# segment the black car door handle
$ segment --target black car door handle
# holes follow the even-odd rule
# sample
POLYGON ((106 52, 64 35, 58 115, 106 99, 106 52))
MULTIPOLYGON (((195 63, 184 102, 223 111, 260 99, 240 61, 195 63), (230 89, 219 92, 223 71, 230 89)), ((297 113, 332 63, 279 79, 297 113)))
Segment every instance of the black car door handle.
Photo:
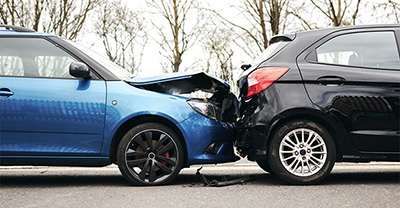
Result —
POLYGON ((14 94, 10 89, 6 88, 1 88, 0 91, 0 96, 8 97, 14 95, 14 94))
POLYGON ((320 77, 317 79, 317 83, 318 82, 321 84, 329 86, 337 86, 341 85, 346 81, 343 77, 335 76, 322 76, 324 77, 320 77))

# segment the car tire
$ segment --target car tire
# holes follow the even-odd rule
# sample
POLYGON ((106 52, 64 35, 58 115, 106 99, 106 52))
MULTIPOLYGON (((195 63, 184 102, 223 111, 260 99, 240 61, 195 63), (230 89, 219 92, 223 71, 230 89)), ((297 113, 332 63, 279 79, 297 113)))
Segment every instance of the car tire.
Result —
POLYGON ((261 168, 265 171, 271 174, 273 174, 272 170, 267 159, 263 159, 259 160, 256 160, 256 162, 260 168, 261 168))
POLYGON ((314 184, 318 183, 328 176, 332 169, 333 168, 336 156, 335 144, 329 132, 322 126, 312 121, 304 120, 296 120, 285 123, 277 130, 271 141, 269 148, 268 160, 272 170, 277 177, 290 184, 296 184, 300 185, 305 184, 314 184))
POLYGON ((145 123, 136 126, 129 130, 122 138, 118 147, 117 154, 117 160, 118 166, 121 172, 130 183, 134 185, 157 185, 166 184, 172 181, 177 176, 183 165, 184 151, 182 143, 176 133, 169 128, 161 124, 155 123, 145 123))

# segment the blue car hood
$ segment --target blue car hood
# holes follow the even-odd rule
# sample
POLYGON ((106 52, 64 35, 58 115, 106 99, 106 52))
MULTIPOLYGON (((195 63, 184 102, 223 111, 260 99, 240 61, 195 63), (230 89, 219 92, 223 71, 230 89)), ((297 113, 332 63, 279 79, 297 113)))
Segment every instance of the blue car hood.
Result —
POLYGON ((189 93, 197 91, 203 91, 207 92, 214 93, 218 91, 228 91, 229 93, 230 88, 229 84, 222 80, 211 75, 207 74, 203 72, 180 72, 176 73, 164 74, 155 76, 147 77, 135 78, 125 81, 134 86, 148 90, 164 93, 173 94, 182 94, 189 93))

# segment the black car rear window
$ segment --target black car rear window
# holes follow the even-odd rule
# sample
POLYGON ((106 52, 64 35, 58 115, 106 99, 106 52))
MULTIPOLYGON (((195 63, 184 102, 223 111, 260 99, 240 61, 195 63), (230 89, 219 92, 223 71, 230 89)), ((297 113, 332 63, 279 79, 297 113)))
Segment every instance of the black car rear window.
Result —
POLYGON ((267 60, 277 53, 278 51, 290 43, 290 41, 281 41, 277 42, 272 43, 274 44, 269 45, 269 47, 263 51, 263 53, 255 59, 253 61, 251 64, 251 66, 257 66, 263 62, 267 60))

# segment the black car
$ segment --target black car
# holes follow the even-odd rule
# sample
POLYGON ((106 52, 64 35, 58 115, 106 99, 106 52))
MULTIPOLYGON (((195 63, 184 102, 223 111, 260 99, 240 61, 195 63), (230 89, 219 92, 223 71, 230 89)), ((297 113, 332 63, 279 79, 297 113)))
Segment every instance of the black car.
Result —
POLYGON ((400 25, 364 25, 316 30, 287 35, 276 36, 271 39, 270 45, 263 54, 249 65, 243 65, 244 72, 238 82, 240 89, 240 116, 238 126, 239 137, 236 143, 239 153, 258 163, 261 168, 274 174, 289 184, 315 184, 327 177, 336 162, 400 161, 400 124, 399 119, 400 97, 400 59, 399 55, 400 25))

